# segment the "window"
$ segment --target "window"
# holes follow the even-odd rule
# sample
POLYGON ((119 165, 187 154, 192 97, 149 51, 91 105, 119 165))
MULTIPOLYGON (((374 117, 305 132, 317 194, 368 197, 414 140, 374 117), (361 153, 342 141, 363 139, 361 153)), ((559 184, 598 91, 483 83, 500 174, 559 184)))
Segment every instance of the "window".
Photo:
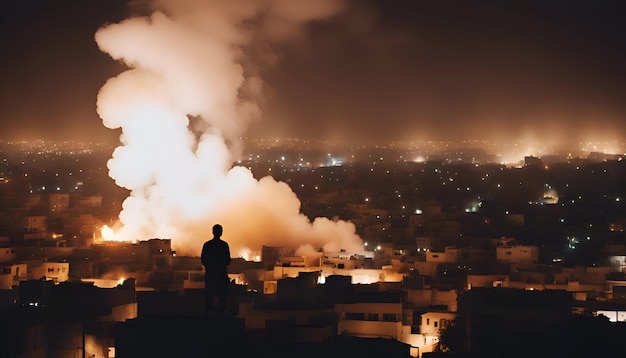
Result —
POLYGON ((50 267, 47 269, 48 274, 49 273, 54 272, 54 268, 50 267))
POLYGON ((347 320, 365 320, 365 315, 366 314, 362 313, 346 312, 345 316, 347 320))
POLYGON ((437 328, 438 326, 438 322, 436 321, 434 321, 434 327, 437 328))
POLYGON ((397 316, 397 314, 384 313, 382 319, 384 321, 390 322, 394 322, 398 321, 397 316))
POLYGON ((368 313, 367 316, 367 320, 372 321, 378 321, 378 314, 376 313, 368 313))

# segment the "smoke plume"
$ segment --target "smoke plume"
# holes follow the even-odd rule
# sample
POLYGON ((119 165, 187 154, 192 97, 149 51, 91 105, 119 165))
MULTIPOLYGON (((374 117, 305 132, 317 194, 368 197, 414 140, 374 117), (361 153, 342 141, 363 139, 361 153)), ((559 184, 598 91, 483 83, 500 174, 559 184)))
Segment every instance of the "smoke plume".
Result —
POLYGON ((308 22, 324 19, 340 11, 340 2, 333 0, 297 1, 289 0, 211 1, 193 0, 161 1, 150 2, 151 15, 131 18, 119 23, 103 26, 94 36, 101 50, 127 65, 128 70, 107 81, 98 94, 97 110, 106 128, 121 129, 120 143, 108 161, 109 174, 119 186, 129 189, 130 195, 124 201, 118 225, 113 228, 112 239, 128 241, 162 238, 172 239, 172 247, 182 254, 198 255, 203 241, 211 238, 211 226, 218 222, 224 226, 224 239, 231 243, 231 255, 247 257, 259 252, 262 245, 361 251, 362 243, 352 223, 319 218, 311 221, 300 212, 300 201, 288 185, 268 177, 257 180, 247 168, 233 165, 243 150, 240 140, 250 122, 261 118, 262 82, 254 69, 278 61, 277 53, 267 51, 303 35, 308 22))

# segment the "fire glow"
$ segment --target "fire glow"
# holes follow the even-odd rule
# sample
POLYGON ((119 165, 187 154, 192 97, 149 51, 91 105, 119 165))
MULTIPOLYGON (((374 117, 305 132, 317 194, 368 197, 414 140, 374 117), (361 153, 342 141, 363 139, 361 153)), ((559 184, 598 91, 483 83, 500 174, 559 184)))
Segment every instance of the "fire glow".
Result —
POLYGON ((124 200, 117 225, 103 228, 101 233, 105 240, 134 241, 155 238, 171 238, 173 248, 184 254, 198 255, 203 241, 210 238, 210 229, 217 221, 224 226, 224 238, 231 244, 231 254, 253 257, 263 246, 315 247, 333 251, 340 249, 361 251, 363 246, 352 223, 319 218, 311 221, 300 212, 300 201, 286 183, 279 182, 268 176, 257 180, 247 168, 233 165, 239 157, 241 149, 240 139, 249 122, 259 118, 261 81, 244 68, 254 59, 242 58, 242 49, 253 40, 274 43, 284 42, 297 35, 307 22, 331 16, 339 10, 337 1, 296 2, 292 1, 267 1, 207 2, 185 0, 173 2, 153 2, 155 12, 149 17, 137 17, 103 27, 94 35, 98 46, 115 60, 122 61, 129 69, 106 82, 98 94, 97 110, 106 128, 121 129, 120 143, 108 161, 109 174, 116 184, 129 190, 131 194, 124 200), (243 23, 257 24, 259 28, 242 30, 243 23))

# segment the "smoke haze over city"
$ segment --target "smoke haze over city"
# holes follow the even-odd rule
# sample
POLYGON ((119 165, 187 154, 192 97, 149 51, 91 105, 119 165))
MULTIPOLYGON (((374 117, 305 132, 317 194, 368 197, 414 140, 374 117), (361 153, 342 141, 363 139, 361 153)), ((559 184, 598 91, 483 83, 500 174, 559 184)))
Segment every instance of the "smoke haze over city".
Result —
MULTIPOLYGON (((388 140, 540 139, 566 146, 586 140, 622 140, 626 90, 624 69, 626 24, 621 20, 618 1, 511 1, 443 1, 332 1, 333 9, 309 9, 314 2, 299 3, 281 14, 245 13, 245 1, 233 22, 247 17, 247 39, 233 38, 245 51, 245 75, 262 79, 262 111, 244 134, 256 137, 345 138, 348 130, 352 140, 388 140), (299 30, 287 41, 272 42, 297 23, 299 30)), ((124 70, 124 66, 98 49, 93 35, 105 23, 116 23, 133 16, 150 14, 152 5, 144 1, 50 1, 28 0, 2 2, 2 55, 3 81, 0 85, 2 133, 12 138, 117 139, 118 132, 104 129, 95 110, 95 98, 100 87, 109 78, 124 70)), ((263 11, 273 2, 261 1, 253 11, 263 11)), ((218 18, 204 23, 216 26, 225 19, 218 18)), ((223 2, 207 1, 215 6, 223 2)), ((254 80, 246 84, 254 88, 254 80)))

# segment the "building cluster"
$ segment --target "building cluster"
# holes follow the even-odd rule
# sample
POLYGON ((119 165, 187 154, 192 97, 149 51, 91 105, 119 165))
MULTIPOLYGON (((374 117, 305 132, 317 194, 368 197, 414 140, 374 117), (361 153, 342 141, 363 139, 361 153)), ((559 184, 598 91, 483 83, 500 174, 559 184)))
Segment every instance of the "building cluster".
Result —
MULTIPOLYGON (((169 238, 154 238, 133 243, 99 241, 99 228, 115 219, 126 193, 102 186, 102 195, 85 174, 76 190, 56 190, 59 176, 68 179, 57 188, 74 187, 79 171, 69 168, 61 175, 6 167, 0 182, 0 357, 71 357, 192 356, 209 345, 230 352, 229 356, 304 356, 423 357, 451 352, 483 357, 552 356, 619 356, 626 323, 626 217, 623 186, 626 165, 621 156, 563 162, 529 156, 521 167, 465 162, 390 160, 390 151, 370 153, 365 161, 339 166, 287 168, 280 159, 270 174, 291 186, 301 201, 304 215, 343 218, 353 223, 364 244, 363 252, 317 251, 301 256, 293 248, 263 246, 258 262, 234 257, 230 266, 229 309, 227 316, 204 318, 204 272, 199 258, 177 255, 169 238)), ((249 163, 257 177, 264 171, 249 163)))
MULTIPOLYGON (((152 239, 135 243, 109 242, 82 247, 58 247, 50 245, 20 246, 3 245, 0 257, 1 276, 2 356, 37 357, 41 356, 62 357, 85 355, 92 357, 126 357, 153 350, 167 351, 172 345, 199 348, 190 338, 213 330, 215 336, 225 335, 220 343, 253 342, 260 349, 280 349, 287 356, 307 345, 321 351, 340 349, 347 339, 361 339, 360 347, 397 352, 397 357, 418 357, 454 344, 441 333, 455 330, 462 321, 464 331, 456 344, 487 352, 495 346, 487 344, 499 331, 525 335, 551 324, 561 324, 575 317, 590 317, 605 323, 607 335, 626 326, 626 245, 606 247, 605 265, 590 267, 568 267, 538 263, 540 247, 516 244, 512 238, 491 239, 469 246, 451 246, 435 251, 427 237, 418 237, 412 249, 383 245, 362 254, 320 251, 306 256, 296 256, 291 248, 263 247, 261 262, 255 262, 234 258, 229 268, 230 285, 228 318, 204 318, 203 268, 198 257, 177 256, 168 239, 152 239), (169 330, 171 334, 160 342, 150 338, 169 330)), ((595 327, 595 320, 586 327, 595 327)))

